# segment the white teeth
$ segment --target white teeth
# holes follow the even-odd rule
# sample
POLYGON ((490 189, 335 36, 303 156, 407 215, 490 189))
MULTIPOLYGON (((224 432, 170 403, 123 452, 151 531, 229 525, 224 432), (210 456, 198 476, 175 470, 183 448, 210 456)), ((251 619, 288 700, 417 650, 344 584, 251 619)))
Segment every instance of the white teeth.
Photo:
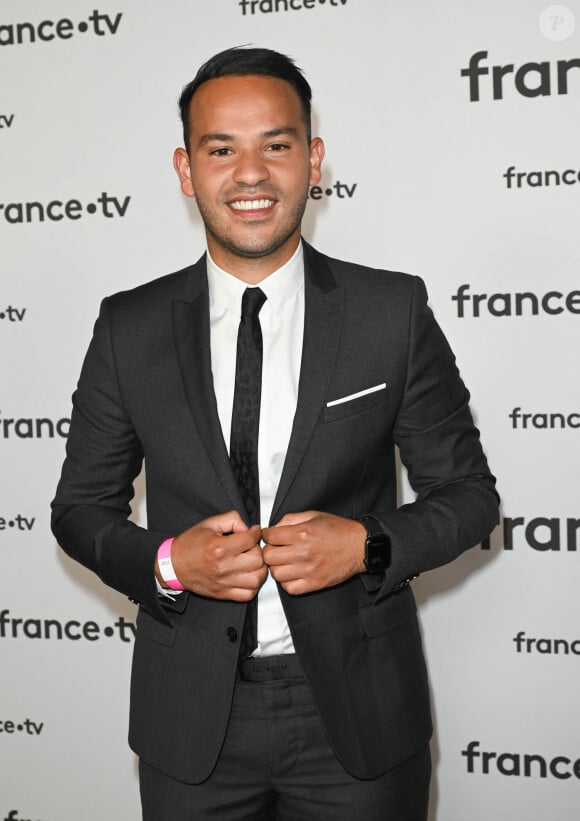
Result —
POLYGON ((252 210, 268 208, 274 204, 274 200, 264 199, 259 200, 248 200, 236 201, 229 203, 234 210, 252 210))

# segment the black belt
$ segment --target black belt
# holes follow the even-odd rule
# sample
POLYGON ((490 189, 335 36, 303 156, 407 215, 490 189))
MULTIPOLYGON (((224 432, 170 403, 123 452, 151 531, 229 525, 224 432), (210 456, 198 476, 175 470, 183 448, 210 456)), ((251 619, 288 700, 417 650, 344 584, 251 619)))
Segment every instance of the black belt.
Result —
POLYGON ((298 658, 296 654, 282 654, 282 655, 259 657, 250 657, 240 663, 238 668, 241 679, 245 681, 254 682, 260 682, 303 677, 304 673, 298 658))

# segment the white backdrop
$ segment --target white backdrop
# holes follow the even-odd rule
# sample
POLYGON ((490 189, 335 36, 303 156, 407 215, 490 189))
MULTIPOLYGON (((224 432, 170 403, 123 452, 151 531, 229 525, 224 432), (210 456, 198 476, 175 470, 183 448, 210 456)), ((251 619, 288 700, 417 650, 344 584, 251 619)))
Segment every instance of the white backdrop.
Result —
MULTIPOLYGON (((327 140, 327 161, 321 189, 309 203, 304 235, 330 255, 423 275, 429 287, 431 303, 457 355, 503 500, 503 519, 488 548, 476 548, 454 563, 414 582, 431 673, 436 728, 431 821, 577 820, 580 803, 580 719, 577 705, 580 641, 578 600, 580 408, 577 359, 580 313, 578 224, 580 187, 580 1, 549 8, 544 0, 440 0, 246 0, 120 0, 95 8, 95 0, 2 0, 0 7, 0 531, 1 587, 0 818, 42 821, 95 821, 139 818, 135 760, 126 745, 128 680, 135 608, 59 552, 49 531, 49 508, 63 456, 71 396, 102 296, 190 264, 204 249, 200 219, 179 191, 171 163, 172 150, 181 140, 176 101, 182 87, 210 54, 235 44, 265 45, 290 53, 305 70, 314 90, 315 131, 327 140)), ((134 515, 143 518, 141 491, 134 515)))

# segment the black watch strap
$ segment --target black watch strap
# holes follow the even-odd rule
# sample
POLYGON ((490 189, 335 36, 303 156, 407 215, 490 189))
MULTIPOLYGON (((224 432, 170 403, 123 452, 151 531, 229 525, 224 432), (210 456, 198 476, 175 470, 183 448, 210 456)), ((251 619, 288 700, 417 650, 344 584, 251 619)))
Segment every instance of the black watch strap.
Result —
POLYGON ((364 562, 367 573, 382 573, 390 566, 391 558, 391 542, 390 537, 379 518, 373 514, 365 514, 357 518, 367 531, 367 536, 365 542, 365 551, 364 562))

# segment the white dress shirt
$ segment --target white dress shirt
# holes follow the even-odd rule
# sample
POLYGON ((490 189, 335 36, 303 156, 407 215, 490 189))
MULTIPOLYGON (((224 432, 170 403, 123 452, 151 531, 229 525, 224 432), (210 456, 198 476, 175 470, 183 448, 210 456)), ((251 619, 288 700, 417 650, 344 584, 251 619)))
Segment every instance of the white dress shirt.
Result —
MULTIPOLYGON (((304 266, 301 242, 291 260, 258 284, 267 297, 259 315, 263 340, 262 384, 258 447, 258 457, 261 527, 268 526, 274 500, 284 464, 296 407, 302 350, 304 319, 304 266)), ((218 267, 207 252, 207 267, 209 298, 211 365, 219 419, 226 444, 229 450, 235 378, 238 327, 241 316, 242 296, 248 284, 218 267)), ((294 652, 294 646, 275 582, 269 573, 258 595, 258 646, 253 655, 274 655, 294 652)), ((162 588, 157 582, 159 594, 173 598, 178 592, 162 588)))
MULTIPOLYGON (((259 315, 263 340, 262 386, 258 446, 258 458, 261 522, 262 527, 268 526, 273 504, 283 467, 296 408, 302 349, 304 321, 304 266, 301 242, 294 255, 286 264, 258 284, 267 297, 259 315)), ((225 442, 229 448, 235 379, 237 336, 241 313, 242 296, 248 284, 219 268, 207 253, 207 267, 209 294, 211 364, 219 418, 225 442)), ((258 595, 258 648, 253 655, 271 655, 295 652, 275 581, 269 574, 258 595)))

